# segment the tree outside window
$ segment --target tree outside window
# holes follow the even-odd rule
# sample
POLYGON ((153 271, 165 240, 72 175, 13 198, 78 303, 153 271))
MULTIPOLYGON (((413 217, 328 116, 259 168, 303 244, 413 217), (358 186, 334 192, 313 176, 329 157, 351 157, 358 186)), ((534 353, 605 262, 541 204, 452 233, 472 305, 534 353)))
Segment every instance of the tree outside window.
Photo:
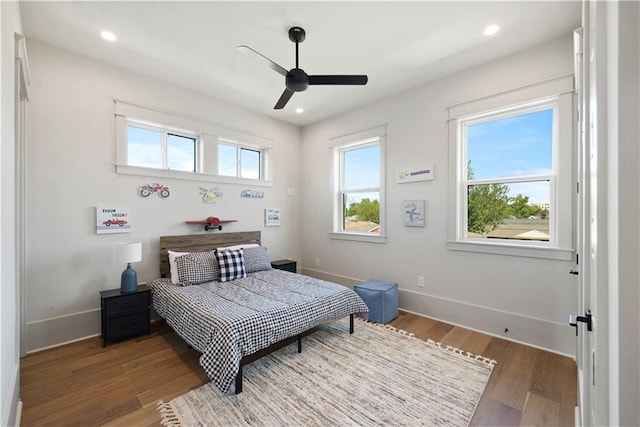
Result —
POLYGON ((471 239, 497 239, 548 242, 550 238, 549 214, 554 204, 551 199, 553 142, 554 136, 553 119, 554 107, 547 104, 533 109, 529 107, 503 114, 490 115, 463 124, 467 167, 466 179, 463 184, 466 188, 466 238, 471 239))
POLYGON ((374 141, 368 140, 340 150, 340 182, 341 220, 340 231, 357 233, 380 234, 380 147, 377 137, 374 141))

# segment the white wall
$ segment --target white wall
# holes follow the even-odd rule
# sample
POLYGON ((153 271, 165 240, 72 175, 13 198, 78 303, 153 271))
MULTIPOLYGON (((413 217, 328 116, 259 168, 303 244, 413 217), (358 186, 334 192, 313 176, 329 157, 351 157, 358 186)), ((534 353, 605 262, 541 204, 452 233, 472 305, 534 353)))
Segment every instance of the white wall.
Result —
POLYGON ((304 211, 302 272, 347 284, 370 278, 387 280, 399 283, 401 308, 569 355, 575 355, 575 331, 567 325, 567 316, 576 310, 577 281, 567 273, 573 265, 569 262, 453 251, 447 250, 448 196, 448 145, 447 106, 573 72, 572 37, 567 37, 443 79, 387 99, 378 103, 303 128, 303 201, 304 211), (387 129, 386 148, 386 208, 387 244, 374 244, 330 240, 331 218, 330 167, 331 163, 330 138, 385 124, 387 129), (425 228, 403 227, 401 205, 404 199, 426 199, 426 224, 425 228), (397 185, 394 176, 396 169, 420 167, 434 163, 435 181, 397 185), (425 276, 425 288, 417 287, 417 276, 425 276), (321 268, 315 267, 315 259, 320 259, 321 268), (503 334, 506 327, 511 333, 503 334))
POLYGON ((119 287, 120 273, 126 267, 113 261, 112 248, 117 242, 143 241, 143 262, 134 265, 140 281, 150 281, 159 276, 158 238, 162 235, 178 235, 205 232, 200 228, 183 222, 210 216, 240 220, 226 227, 225 231, 260 230, 271 258, 301 258, 300 196, 287 196, 287 188, 300 188, 300 128, 221 103, 157 80, 103 64, 33 40, 28 40, 32 79, 27 152, 27 243, 25 313, 27 328, 27 349, 32 350, 100 333, 98 291, 119 287), (115 173, 114 98, 204 119, 272 139, 273 187, 269 188, 121 175, 115 173), (130 207, 135 229, 129 234, 95 235, 95 207, 98 203, 130 207), (146 199, 139 198, 136 191, 139 186, 156 180, 170 187, 171 195, 167 200, 153 195, 146 199), (199 187, 218 186, 224 195, 216 204, 206 205, 201 202, 199 187), (264 211, 266 207, 281 208, 282 226, 264 228, 264 211), (264 199, 242 199, 239 192, 247 188, 264 191, 264 199))
POLYGON ((0 126, 1 141, 0 150, 0 198, 1 202, 0 219, 0 310, 0 425, 11 425, 15 424, 19 389, 19 294, 16 281, 15 190, 15 47, 15 32, 21 33, 22 29, 20 13, 18 4, 13 2, 0 2, 0 35, 1 49, 0 84, 1 105, 0 126))

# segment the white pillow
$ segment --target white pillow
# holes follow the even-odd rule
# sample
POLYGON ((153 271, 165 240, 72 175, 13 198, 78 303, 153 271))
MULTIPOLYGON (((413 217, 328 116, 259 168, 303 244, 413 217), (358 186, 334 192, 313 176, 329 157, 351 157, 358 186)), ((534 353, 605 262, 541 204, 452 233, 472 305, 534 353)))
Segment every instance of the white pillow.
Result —
POLYGON ((176 260, 177 257, 188 254, 188 252, 177 252, 168 250, 168 254, 170 266, 170 277, 173 284, 179 284, 177 267, 176 260))
POLYGON ((259 247, 260 245, 259 244, 251 243, 252 244, 246 243, 248 244, 240 244, 227 247, 218 247, 217 250, 219 251, 236 250, 250 248, 259 247))

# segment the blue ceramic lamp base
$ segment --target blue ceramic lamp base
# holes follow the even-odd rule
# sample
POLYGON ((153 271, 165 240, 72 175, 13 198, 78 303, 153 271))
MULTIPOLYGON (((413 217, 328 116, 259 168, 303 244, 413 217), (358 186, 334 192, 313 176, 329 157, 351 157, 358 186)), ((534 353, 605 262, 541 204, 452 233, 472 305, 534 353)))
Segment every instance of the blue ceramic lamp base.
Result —
POLYGON ((121 293, 129 293, 137 291, 137 274, 135 270, 131 267, 131 263, 128 263, 127 268, 122 272, 121 279, 121 285, 120 289, 121 293))

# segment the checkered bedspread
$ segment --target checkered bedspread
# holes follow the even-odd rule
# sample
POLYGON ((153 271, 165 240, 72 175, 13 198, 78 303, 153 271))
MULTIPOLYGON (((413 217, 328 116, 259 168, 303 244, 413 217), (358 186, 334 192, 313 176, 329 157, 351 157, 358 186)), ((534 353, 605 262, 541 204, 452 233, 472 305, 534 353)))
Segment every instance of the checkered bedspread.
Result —
POLYGON ((286 338, 298 335, 328 320, 341 318, 353 313, 368 312, 367 306, 354 291, 344 286, 281 270, 273 269, 250 274, 245 278, 223 283, 215 282, 189 286, 176 286, 168 279, 157 279, 150 284, 153 308, 189 345, 201 352, 200 363, 211 380, 222 392, 227 392, 239 371, 240 362, 242 358, 286 338))

